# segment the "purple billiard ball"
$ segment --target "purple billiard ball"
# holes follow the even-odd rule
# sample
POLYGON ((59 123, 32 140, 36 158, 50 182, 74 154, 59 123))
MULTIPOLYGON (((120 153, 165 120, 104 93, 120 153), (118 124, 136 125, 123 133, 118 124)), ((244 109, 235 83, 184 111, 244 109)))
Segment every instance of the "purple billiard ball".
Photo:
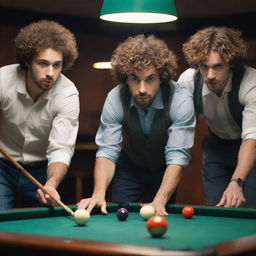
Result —
POLYGON ((117 217, 120 221, 125 221, 127 219, 128 215, 128 210, 125 208, 119 208, 116 213, 117 217))

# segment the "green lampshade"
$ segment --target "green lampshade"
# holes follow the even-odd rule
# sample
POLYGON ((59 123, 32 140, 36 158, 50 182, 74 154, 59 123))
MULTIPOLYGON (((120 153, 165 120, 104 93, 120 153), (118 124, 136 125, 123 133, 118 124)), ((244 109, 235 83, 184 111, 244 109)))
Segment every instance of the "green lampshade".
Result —
POLYGON ((100 17, 101 19, 109 21, 131 23, 158 23, 169 22, 173 21, 177 19, 177 15, 174 0, 104 0, 102 6, 100 17))

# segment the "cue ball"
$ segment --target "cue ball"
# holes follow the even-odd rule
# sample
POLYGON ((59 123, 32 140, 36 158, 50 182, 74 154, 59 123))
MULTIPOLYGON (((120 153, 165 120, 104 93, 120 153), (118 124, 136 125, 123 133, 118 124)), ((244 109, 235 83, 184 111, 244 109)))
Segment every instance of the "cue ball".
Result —
POLYGON ((88 220, 89 222, 90 216, 90 215, 88 211, 84 209, 77 209, 74 214, 74 219, 77 225, 82 226, 86 224, 87 224, 88 220))
POLYGON ((168 224, 165 218, 160 216, 152 216, 147 222, 147 228, 149 233, 154 237, 160 237, 166 232, 168 224))
POLYGON ((189 206, 185 206, 182 210, 182 216, 183 214, 184 218, 191 219, 193 216, 195 212, 193 207, 189 206))
POLYGON ((125 221, 127 219, 128 215, 128 210, 125 208, 119 208, 116 213, 117 218, 121 221, 125 221))
POLYGON ((151 217, 155 215, 155 210, 153 206, 149 205, 145 205, 140 209, 140 213, 141 217, 145 220, 147 220, 151 217))

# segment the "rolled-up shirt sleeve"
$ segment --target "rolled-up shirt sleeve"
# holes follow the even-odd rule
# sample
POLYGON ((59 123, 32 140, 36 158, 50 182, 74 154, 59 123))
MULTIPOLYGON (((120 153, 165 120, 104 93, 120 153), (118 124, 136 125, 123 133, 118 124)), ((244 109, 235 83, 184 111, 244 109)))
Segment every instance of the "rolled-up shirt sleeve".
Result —
POLYGON ((99 148, 96 154, 96 158, 102 157, 110 160, 115 163, 118 159, 121 149, 120 145, 122 141, 122 128, 123 110, 119 95, 119 87, 115 87, 108 95, 104 104, 103 109, 101 116, 101 124, 97 132, 95 141, 99 148))
POLYGON ((177 87, 173 97, 170 109, 170 113, 172 125, 169 127, 168 132, 169 138, 165 150, 166 165, 174 164, 179 165, 187 167, 191 158, 189 152, 192 147, 194 143, 194 138, 196 122, 192 94, 185 88, 177 87))
POLYGON ((244 78, 242 81, 240 88, 239 95, 239 99, 241 103, 244 107, 243 113, 242 134, 241 136, 243 140, 252 139, 256 140, 256 70, 248 67, 245 74, 244 78))
POLYGON ((49 137, 49 145, 47 149, 47 154, 46 156, 48 160, 48 164, 55 162, 62 162, 69 166, 72 156, 73 156, 76 139, 78 131, 79 124, 78 119, 80 107, 79 106, 79 97, 77 92, 72 94, 68 94, 60 97, 56 96, 55 105, 56 112, 55 116, 53 120, 51 131, 49 137))

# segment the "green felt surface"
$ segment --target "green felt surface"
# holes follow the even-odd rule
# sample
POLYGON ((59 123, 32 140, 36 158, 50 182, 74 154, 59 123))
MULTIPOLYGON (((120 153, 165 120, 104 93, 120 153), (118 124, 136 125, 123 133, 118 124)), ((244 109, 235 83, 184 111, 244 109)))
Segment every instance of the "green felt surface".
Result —
POLYGON ((38 209, 3 212, 0 212, 0 231, 18 232, 23 233, 79 239, 113 242, 140 245, 161 247, 167 249, 177 250, 184 249, 201 249, 206 246, 235 239, 256 233, 256 210, 232 209, 217 209, 213 207, 195 207, 196 213, 192 219, 184 219, 180 213, 183 206, 173 206, 168 209, 170 213, 166 218, 168 222, 168 230, 162 238, 152 238, 148 232, 146 226, 146 222, 139 216, 139 205, 134 205, 129 208, 129 215, 127 221, 119 221, 116 216, 117 205, 111 205, 108 209, 110 214, 106 215, 97 214, 92 215, 90 220, 86 226, 77 226, 71 216, 67 216, 65 212, 61 209, 52 210, 44 209, 38 209))

